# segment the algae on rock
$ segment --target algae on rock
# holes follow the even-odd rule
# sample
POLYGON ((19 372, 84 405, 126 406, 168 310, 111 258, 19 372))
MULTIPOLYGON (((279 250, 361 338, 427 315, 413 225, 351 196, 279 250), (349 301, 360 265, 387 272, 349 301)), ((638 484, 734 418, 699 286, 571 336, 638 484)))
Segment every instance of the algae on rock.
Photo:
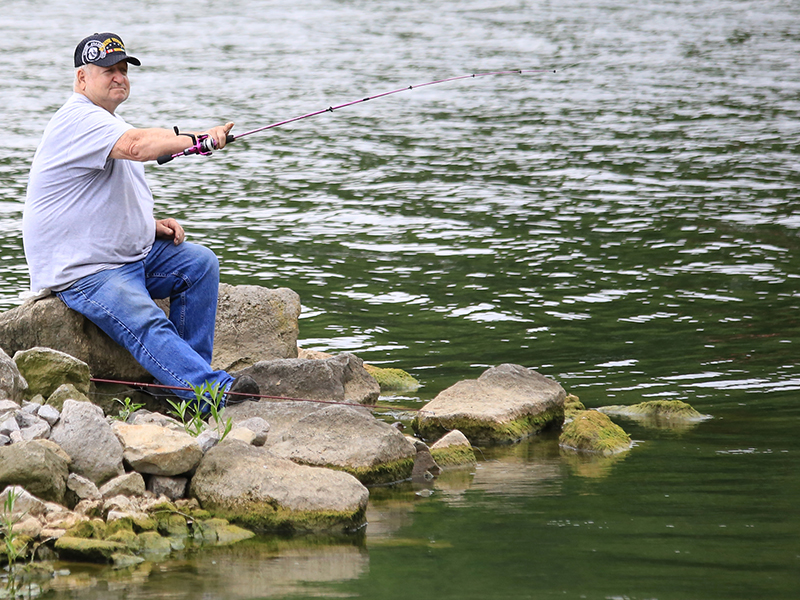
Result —
POLYGON ((632 444, 630 436, 620 427, 611 421, 607 415, 596 411, 589 410, 576 413, 572 421, 565 425, 559 439, 559 446, 578 451, 610 455, 629 450, 632 444))

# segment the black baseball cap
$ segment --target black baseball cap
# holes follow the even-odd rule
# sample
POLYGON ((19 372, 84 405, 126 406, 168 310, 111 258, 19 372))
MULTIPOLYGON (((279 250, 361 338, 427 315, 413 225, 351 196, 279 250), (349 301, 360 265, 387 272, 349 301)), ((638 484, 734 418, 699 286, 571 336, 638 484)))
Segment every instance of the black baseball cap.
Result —
POLYGON ((108 67, 124 60, 136 66, 140 66, 141 62, 136 58, 126 54, 125 47, 121 37, 113 33, 96 33, 83 39, 76 47, 74 57, 74 64, 75 68, 88 64, 93 64, 103 67, 108 67))

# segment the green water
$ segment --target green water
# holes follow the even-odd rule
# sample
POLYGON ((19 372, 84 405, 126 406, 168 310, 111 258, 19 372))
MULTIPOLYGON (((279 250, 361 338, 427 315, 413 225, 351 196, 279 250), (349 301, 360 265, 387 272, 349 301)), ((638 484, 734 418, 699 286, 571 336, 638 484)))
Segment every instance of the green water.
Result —
POLYGON ((789 599, 800 589, 799 441, 800 420, 798 184, 800 180, 800 6, 788 0, 558 1, 312 1, 300 4, 251 0, 158 3, 134 0, 117 13, 62 1, 9 0, 0 27, 0 111, 7 126, 0 164, 0 309, 13 308, 28 285, 19 223, 28 165, 45 124, 70 90, 72 49, 87 32, 117 30, 144 66, 134 74, 132 97, 119 112, 135 125, 196 129, 231 118, 238 132, 406 85, 474 72, 576 65, 554 73, 483 78, 419 89, 245 138, 208 159, 187 158, 147 170, 161 213, 179 217, 193 238, 220 254, 225 283, 292 287, 302 296, 301 346, 334 352, 352 351, 369 362, 406 369, 425 384, 417 393, 383 400, 415 409, 450 385, 504 362, 526 365, 554 378, 589 407, 657 399, 681 399, 714 418, 679 431, 618 420, 637 442, 628 454, 610 460, 562 455, 551 433, 507 448, 485 449, 474 471, 447 474, 427 487, 407 485, 372 490, 368 526, 360 535, 338 540, 266 539, 149 562, 130 572, 75 564, 53 582, 47 598, 472 598, 789 599))

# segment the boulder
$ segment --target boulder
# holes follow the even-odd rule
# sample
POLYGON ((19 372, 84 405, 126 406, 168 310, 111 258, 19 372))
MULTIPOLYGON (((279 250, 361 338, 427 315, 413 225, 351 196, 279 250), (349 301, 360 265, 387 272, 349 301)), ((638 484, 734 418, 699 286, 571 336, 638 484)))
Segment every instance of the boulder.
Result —
POLYGON ((259 362, 248 368, 236 373, 236 375, 249 375, 258 383, 262 394, 270 396, 363 404, 375 404, 380 394, 380 386, 365 370, 361 359, 351 354, 343 354, 322 360, 306 359, 279 359, 259 362))
POLYGON ((286 288, 270 289, 249 285, 235 286, 220 284, 212 364, 213 368, 231 371, 243 369, 261 361, 283 358, 293 358, 297 356, 298 319, 301 309, 300 299, 298 293, 286 288))
POLYGON ((195 468, 204 454, 194 437, 185 432, 176 431, 153 424, 133 425, 117 421, 112 426, 123 447, 123 458, 136 471, 155 475, 172 476, 188 472, 195 468))
POLYGON ((25 350, 17 351, 14 356, 14 360, 21 373, 29 383, 29 393, 48 397, 60 386, 65 383, 72 383, 82 394, 88 394, 90 387, 90 373, 89 366, 83 361, 63 352, 46 347, 34 347, 25 350))
POLYGON ((369 492, 354 476, 343 472, 297 464, 287 459, 277 457, 265 448, 249 445, 234 440, 224 441, 206 453, 192 478, 189 495, 197 499, 203 508, 219 516, 258 532, 290 532, 317 531, 357 527, 364 523, 369 492))
POLYGON ((630 436, 620 427, 611 421, 608 416, 597 411, 587 410, 575 414, 572 421, 565 425, 559 439, 559 445, 564 448, 581 452, 597 453, 603 455, 612 455, 629 450, 632 444, 630 436))
POLYGON ((531 435, 551 425, 563 423, 566 392, 558 383, 520 365, 504 364, 485 371, 478 379, 461 381, 443 391, 421 409, 412 423, 415 432, 424 439, 437 439, 451 430, 458 429, 474 444, 510 443, 531 435))
POLYGON ((8 446, 0 447, 0 488, 10 485, 21 486, 31 494, 45 500, 62 503, 66 489, 66 482, 69 474, 68 461, 45 440, 33 440, 16 443, 8 446))
POLYGON ((122 543, 98 539, 89 539, 62 535, 55 543, 54 547, 59 557, 63 560, 97 563, 109 563, 114 562, 113 555, 123 552, 127 549, 126 545, 122 543))
POLYGON ((409 478, 413 469, 416 452, 402 433, 390 425, 377 419, 368 410, 339 405, 328 405, 299 420, 284 433, 281 441, 271 446, 271 450, 274 454, 301 464, 336 468, 351 473, 366 485, 400 481, 409 478))
POLYGON ((21 374, 14 360, 0 347, 0 399, 8 399, 19 402, 25 397, 28 387, 26 380, 21 374))
POLYGON ((52 429, 50 439, 60 446, 72 459, 71 471, 88 478, 96 484, 100 485, 124 472, 122 464, 123 448, 103 414, 102 409, 88 402, 65 400, 60 420, 52 429))
MULTIPOLYGON (((299 296, 291 290, 283 288, 272 290, 255 286, 233 286, 220 283, 215 334, 215 343, 212 363, 215 369, 241 369, 262 360, 297 357, 298 318, 300 309, 299 296)), ((45 347, 55 349, 77 358, 88 364, 94 377, 138 381, 149 381, 153 378, 139 365, 127 351, 115 343, 96 326, 81 315, 69 309, 55 295, 29 301, 0 315, 0 347, 11 354, 36 347, 45 347)), ((168 314, 169 300, 158 300, 157 304, 168 314)))
POLYGON ((430 449, 432 455, 437 464, 443 467, 472 466, 476 464, 476 459, 475 454, 469 441, 465 435, 458 430, 453 430, 433 444, 430 449))

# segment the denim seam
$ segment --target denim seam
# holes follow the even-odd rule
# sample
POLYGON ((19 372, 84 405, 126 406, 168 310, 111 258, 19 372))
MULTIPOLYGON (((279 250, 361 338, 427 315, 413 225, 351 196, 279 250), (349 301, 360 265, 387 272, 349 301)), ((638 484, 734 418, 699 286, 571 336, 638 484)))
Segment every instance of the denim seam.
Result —
MULTIPOLYGON (((187 287, 191 287, 193 284, 190 278, 180 272, 164 273, 154 272, 146 275, 146 277, 160 277, 158 278, 176 277, 184 281, 187 287)), ((179 294, 183 300, 181 304, 182 307, 179 320, 180 327, 179 332, 180 337, 184 340, 185 330, 186 310, 185 295, 185 291, 179 294)), ((170 316, 173 314, 170 310, 170 316)))
POLYGON ((130 335, 155 364, 159 366, 164 372, 168 373, 176 380, 183 383, 185 387, 189 387, 190 384, 168 369, 157 360, 146 348, 137 335, 136 335, 104 305, 101 303, 89 298, 83 290, 78 290, 78 292, 87 302, 99 307, 116 322, 125 331, 130 335))

